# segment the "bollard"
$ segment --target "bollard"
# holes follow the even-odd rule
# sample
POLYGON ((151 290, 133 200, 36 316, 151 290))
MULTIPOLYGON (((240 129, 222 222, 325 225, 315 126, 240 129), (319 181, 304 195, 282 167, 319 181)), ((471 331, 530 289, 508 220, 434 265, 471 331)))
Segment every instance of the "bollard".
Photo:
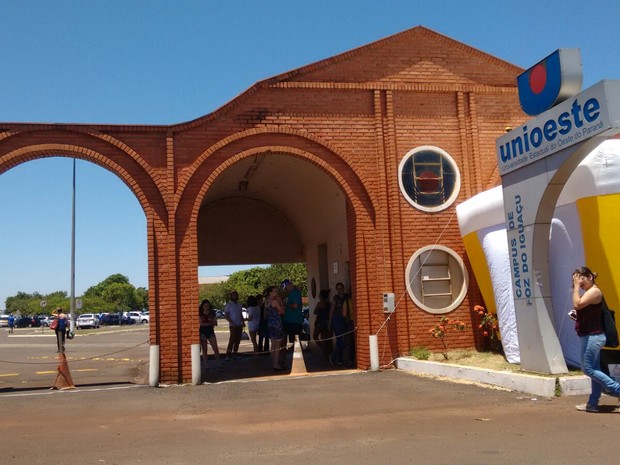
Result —
POLYGON ((379 361, 378 344, 378 340, 377 335, 370 335, 369 338, 370 357, 371 365, 371 372, 379 372, 379 361))
POLYGON ((149 385, 152 387, 159 387, 159 357, 160 353, 159 349, 159 345, 150 345, 149 374, 149 385))
POLYGON ((201 383, 202 377, 201 363, 200 350, 200 344, 191 344, 191 355, 192 377, 192 385, 196 385, 201 383))

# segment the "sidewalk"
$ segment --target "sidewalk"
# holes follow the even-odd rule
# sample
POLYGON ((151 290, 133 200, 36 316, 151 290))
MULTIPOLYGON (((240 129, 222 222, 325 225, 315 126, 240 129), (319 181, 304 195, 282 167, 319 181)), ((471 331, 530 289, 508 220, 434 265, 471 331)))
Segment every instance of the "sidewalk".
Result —
POLYGON ((583 375, 568 376, 564 375, 544 375, 526 374, 494 370, 436 362, 419 360, 407 357, 403 357, 396 360, 396 367, 401 370, 419 374, 462 380, 491 385, 543 397, 586 395, 590 393, 591 384, 590 379, 583 375))

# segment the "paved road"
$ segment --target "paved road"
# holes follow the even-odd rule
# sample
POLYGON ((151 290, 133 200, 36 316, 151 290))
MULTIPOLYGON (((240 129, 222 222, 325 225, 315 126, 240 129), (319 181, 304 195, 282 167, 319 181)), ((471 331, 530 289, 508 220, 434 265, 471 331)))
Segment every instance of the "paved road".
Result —
MULTIPOLYGON (((112 327, 101 328, 97 330, 79 330, 74 340, 66 340, 66 355, 74 382, 83 386, 91 384, 124 384, 138 381, 147 365, 149 353, 148 342, 148 325, 140 325, 126 328, 112 327)), ((4 328, 0 332, 0 393, 21 390, 48 388, 54 383, 58 361, 55 333, 47 328, 23 328, 10 335, 4 328)))
MULTIPOLYGON (((160 388, 140 386, 111 388, 92 387, 66 391, 41 391, 0 396, 0 436, 2 443, 0 462, 4 464, 223 464, 298 464, 321 463, 345 465, 374 464, 588 464, 615 462, 620 415, 609 408, 606 413, 589 414, 573 410, 574 398, 538 399, 516 393, 423 378, 394 370, 378 373, 338 373, 300 377, 280 376, 267 379, 160 388)), ((604 401, 611 406, 612 398, 604 401)))
MULTIPOLYGON (((149 337, 147 324, 127 327, 105 327, 95 330, 77 331, 75 339, 66 342, 66 356, 74 384, 79 387, 102 385, 119 385, 133 383, 148 384, 149 337)), ((15 329, 15 334, 9 335, 7 330, 0 330, 0 394, 37 389, 47 389, 54 384, 58 362, 54 332, 48 329, 34 328, 15 329)), ((242 341, 240 348, 241 360, 226 362, 222 359, 221 364, 225 369, 217 369, 211 348, 209 348, 210 359, 207 366, 203 366, 203 381, 211 383, 233 380, 278 376, 271 366, 269 356, 253 357, 251 341, 242 341)), ((304 361, 308 372, 345 371, 347 367, 332 367, 323 357, 317 347, 304 353, 304 361)), ((229 332, 224 328, 217 333, 218 343, 221 353, 225 353, 229 332)), ((290 349, 288 366, 290 372, 292 353, 290 349)))
MULTIPOLYGON (((574 404, 585 399, 570 397, 543 399, 519 393, 419 377, 395 370, 373 373, 350 371, 319 371, 321 363, 311 352, 304 355, 312 367, 308 376, 295 376, 265 371, 265 358, 244 357, 241 361, 227 362, 225 370, 210 369, 205 375, 205 385, 154 388, 130 383, 130 377, 119 383, 76 383, 77 389, 63 392, 34 387, 30 380, 24 388, 0 387, 0 463, 5 464, 229 464, 287 464, 332 463, 340 465, 378 464, 563 464, 609 463, 615 461, 620 416, 614 408, 615 400, 604 396, 602 414, 590 414, 575 411, 574 404)), ((131 333, 106 333, 79 338, 69 352, 97 354, 133 339, 137 344, 146 334, 145 327, 131 333)), ((48 347, 53 339, 0 338, 1 353, 23 354, 25 360, 48 347)), ((111 360, 108 374, 120 379, 122 360, 111 360)), ((147 349, 140 347, 132 349, 146 356, 147 349)), ((94 367, 106 366, 106 362, 92 361, 94 367)), ((137 358, 124 366, 138 366, 137 358)), ((79 365, 73 361, 72 371, 79 365)))

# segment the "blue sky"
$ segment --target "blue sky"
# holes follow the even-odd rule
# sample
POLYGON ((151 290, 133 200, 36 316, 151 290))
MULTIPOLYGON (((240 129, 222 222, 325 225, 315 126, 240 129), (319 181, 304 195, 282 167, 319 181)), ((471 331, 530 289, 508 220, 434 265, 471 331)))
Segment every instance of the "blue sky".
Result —
MULTIPOLYGON (((561 0, 507 2, 436 0, 432 2, 413 0, 315 0, 311 1, 211 0, 194 1, 130 0, 82 1, 2 0, 0 18, 0 121, 138 124, 171 124, 191 120, 216 110, 256 82, 421 25, 527 69, 557 48, 581 48, 585 88, 603 79, 620 79, 620 62, 618 58, 620 2, 609 0, 590 2, 561 0)), ((24 163, 0 175, 0 310, 6 298, 18 291, 45 293, 70 289, 71 159, 52 158, 24 163)), ((116 176, 93 164, 77 161, 76 242, 76 295, 114 273, 126 274, 135 286, 147 286, 146 218, 134 196, 116 176)), ((200 268, 200 276, 227 274, 241 267, 200 268)))

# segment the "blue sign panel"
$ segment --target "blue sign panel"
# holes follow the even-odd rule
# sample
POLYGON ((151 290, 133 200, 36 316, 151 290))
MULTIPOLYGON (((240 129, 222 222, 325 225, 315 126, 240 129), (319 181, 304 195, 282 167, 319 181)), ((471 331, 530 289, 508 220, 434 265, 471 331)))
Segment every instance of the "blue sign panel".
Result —
POLYGON ((559 49, 517 77, 520 106, 524 112, 532 116, 540 114, 580 91, 582 83, 582 70, 579 49, 559 49))

